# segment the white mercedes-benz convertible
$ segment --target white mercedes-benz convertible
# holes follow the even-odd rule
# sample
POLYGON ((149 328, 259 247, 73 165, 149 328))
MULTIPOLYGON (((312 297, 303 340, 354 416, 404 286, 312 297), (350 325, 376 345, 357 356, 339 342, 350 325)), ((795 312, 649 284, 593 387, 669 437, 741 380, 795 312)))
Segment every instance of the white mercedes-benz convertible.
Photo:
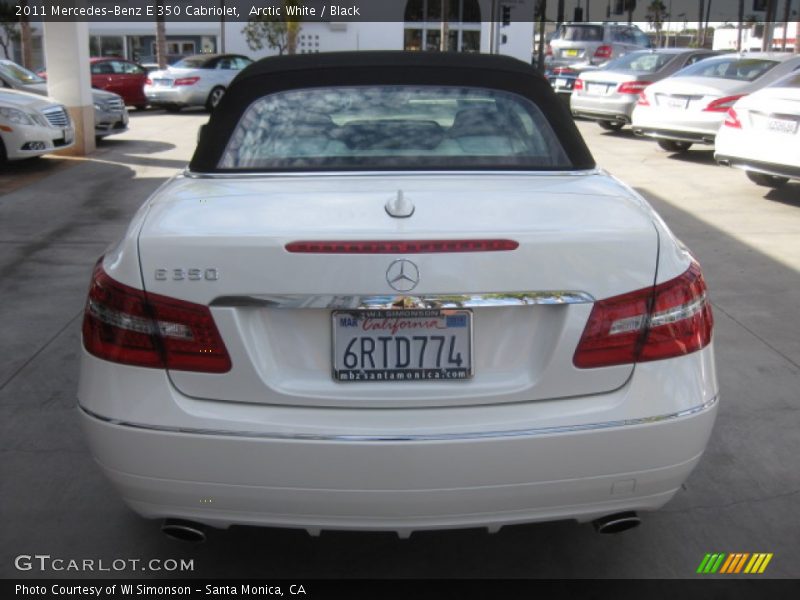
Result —
POLYGON ((718 396, 712 340, 712 310, 699 265, 641 196, 597 167, 569 115, 545 81, 529 65, 501 56, 365 52, 268 58, 242 70, 205 126, 189 168, 158 189, 141 207, 123 238, 106 252, 94 268, 83 325, 79 410, 95 459, 129 506, 144 517, 164 519, 165 532, 187 539, 202 539, 204 526, 256 525, 327 529, 412 531, 568 519, 595 523, 600 531, 620 531, 639 523, 637 511, 658 509, 674 496, 701 458, 714 423, 718 396))

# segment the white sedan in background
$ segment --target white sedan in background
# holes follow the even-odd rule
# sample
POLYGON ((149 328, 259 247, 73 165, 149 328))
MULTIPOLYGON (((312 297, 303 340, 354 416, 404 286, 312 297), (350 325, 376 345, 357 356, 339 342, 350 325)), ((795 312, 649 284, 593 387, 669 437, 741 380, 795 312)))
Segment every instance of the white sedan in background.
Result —
POLYGON ((14 90, 0 89, 0 164, 8 160, 20 160, 38 156, 74 145, 74 126, 65 107, 52 98, 14 90))
POLYGON ((795 71, 767 87, 739 100, 730 110, 717 136, 715 158, 719 163, 743 169, 751 180, 759 185, 769 187, 781 187, 791 179, 800 180, 800 71, 795 71))
POLYGON ((662 149, 672 152, 685 152, 695 143, 712 145, 728 110, 739 99, 767 85, 800 67, 800 56, 789 53, 748 53, 744 54, 729 54, 703 60, 647 87, 641 94, 632 115, 632 127, 635 134, 655 138, 662 149))
POLYGON ((204 527, 243 524, 321 529, 390 530, 405 536, 416 530, 464 527, 499 528, 505 524, 566 519, 593 521, 601 532, 616 532, 638 525, 637 511, 657 510, 677 493, 705 451, 718 406, 710 304, 700 267, 643 197, 598 168, 572 120, 544 78, 529 65, 503 56, 440 53, 359 52, 265 58, 240 73, 203 129, 190 167, 147 199, 123 237, 95 264, 83 321, 79 415, 98 463, 129 506, 145 517, 164 519, 163 531, 183 539, 202 540, 204 527))
POLYGON ((175 113, 185 107, 204 106, 209 112, 215 109, 231 82, 240 71, 253 62, 248 57, 237 55, 209 55, 187 56, 164 70, 154 70, 149 73, 144 88, 144 93, 151 106, 164 108, 175 113))

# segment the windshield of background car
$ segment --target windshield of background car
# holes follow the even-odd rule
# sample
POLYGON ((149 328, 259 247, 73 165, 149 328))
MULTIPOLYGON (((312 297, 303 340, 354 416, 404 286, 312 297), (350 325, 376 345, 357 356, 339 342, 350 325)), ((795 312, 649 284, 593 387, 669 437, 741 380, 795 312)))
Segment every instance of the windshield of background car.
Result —
POLYGON ((586 25, 562 25, 557 31, 553 39, 556 40, 590 42, 598 42, 603 41, 604 28, 602 26, 586 25))
POLYGON ((217 167, 226 170, 339 169, 377 170, 405 168, 419 170, 466 169, 519 169, 548 170, 572 168, 571 162, 546 118, 533 102, 517 94, 491 89, 451 86, 396 86, 324 87, 281 92, 262 97, 251 104, 238 122, 217 167))
POLYGON ((43 78, 13 62, 7 61, 2 61, 0 64, 0 68, 6 75, 23 84, 45 83, 43 78))
POLYGON ((185 58, 176 62, 171 66, 175 68, 195 69, 200 68, 204 68, 209 61, 209 58, 185 58))
POLYGON ((643 72, 652 73, 658 71, 677 56, 673 54, 658 54, 647 52, 636 52, 621 57, 609 63, 604 69, 609 70, 643 72))
POLYGON ((754 81, 779 64, 777 61, 752 58, 743 58, 735 56, 712 60, 701 61, 683 69, 674 75, 674 77, 691 76, 717 78, 745 81, 754 81))

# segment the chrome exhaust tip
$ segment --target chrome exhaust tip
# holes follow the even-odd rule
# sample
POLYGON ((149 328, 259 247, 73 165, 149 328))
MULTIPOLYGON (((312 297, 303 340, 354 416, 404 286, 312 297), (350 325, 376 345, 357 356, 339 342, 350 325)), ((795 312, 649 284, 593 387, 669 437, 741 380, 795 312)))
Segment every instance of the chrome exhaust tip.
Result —
POLYGON ((168 537, 175 540, 199 544, 206 540, 205 526, 194 522, 177 519, 165 519, 161 527, 161 531, 168 537))
POLYGON ((605 534, 613 534, 622 532, 636 527, 640 525, 641 521, 636 512, 631 511, 629 512, 618 513, 597 519, 592 522, 595 529, 598 533, 605 534))

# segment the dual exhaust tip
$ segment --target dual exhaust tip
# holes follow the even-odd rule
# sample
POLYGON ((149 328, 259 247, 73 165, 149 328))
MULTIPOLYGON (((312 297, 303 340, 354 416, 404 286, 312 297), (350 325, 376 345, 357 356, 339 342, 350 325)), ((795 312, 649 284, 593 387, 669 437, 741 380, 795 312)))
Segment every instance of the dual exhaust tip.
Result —
MULTIPOLYGON (((206 527, 202 524, 180 519, 165 519, 160 530, 169 538, 184 542, 198 544, 206 541, 206 527)), ((630 511, 606 516, 595 520, 592 523, 597 532, 603 534, 616 534, 637 527, 642 523, 636 512, 630 511)))

